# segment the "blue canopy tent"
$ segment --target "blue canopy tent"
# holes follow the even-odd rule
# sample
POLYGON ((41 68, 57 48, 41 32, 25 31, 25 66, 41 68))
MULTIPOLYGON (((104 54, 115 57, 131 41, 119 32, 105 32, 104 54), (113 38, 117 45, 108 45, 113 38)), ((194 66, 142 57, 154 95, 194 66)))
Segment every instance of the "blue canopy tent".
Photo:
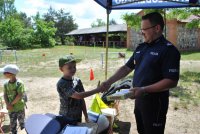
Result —
POLYGON ((106 9, 107 13, 107 26, 106 41, 106 45, 105 68, 105 79, 107 79, 107 71, 108 53, 108 42, 109 22, 109 15, 111 12, 111 10, 115 10, 132 9, 155 9, 172 8, 184 8, 189 7, 187 8, 194 7, 200 8, 200 0, 93 0, 96 2, 104 8, 106 9))

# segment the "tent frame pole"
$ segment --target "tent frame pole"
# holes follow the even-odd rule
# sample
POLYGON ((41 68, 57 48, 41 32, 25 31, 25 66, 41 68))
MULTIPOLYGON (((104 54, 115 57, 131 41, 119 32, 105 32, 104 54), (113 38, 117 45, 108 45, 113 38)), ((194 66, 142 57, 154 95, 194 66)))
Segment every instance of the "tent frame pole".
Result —
POLYGON ((166 9, 164 9, 164 15, 165 27, 165 38, 167 38, 167 24, 166 13, 166 9))
POLYGON ((109 36, 108 38, 109 34, 109 14, 110 12, 107 8, 107 26, 106 39, 106 50, 105 63, 105 80, 107 80, 108 70, 108 50, 109 36))

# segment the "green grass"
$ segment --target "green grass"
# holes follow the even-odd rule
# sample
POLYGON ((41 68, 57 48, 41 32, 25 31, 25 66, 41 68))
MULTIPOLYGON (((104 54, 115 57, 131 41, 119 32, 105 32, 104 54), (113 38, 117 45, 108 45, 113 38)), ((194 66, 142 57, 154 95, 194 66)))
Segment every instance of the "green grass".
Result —
POLYGON ((200 52, 198 51, 194 52, 181 52, 181 60, 200 60, 200 52))
POLYGON ((178 102, 174 102, 174 109, 176 110, 181 107, 187 109, 190 105, 197 106, 200 104, 200 73, 198 72, 185 72, 180 75, 180 79, 179 83, 177 87, 170 90, 170 94, 171 96, 179 99, 179 101, 178 102))

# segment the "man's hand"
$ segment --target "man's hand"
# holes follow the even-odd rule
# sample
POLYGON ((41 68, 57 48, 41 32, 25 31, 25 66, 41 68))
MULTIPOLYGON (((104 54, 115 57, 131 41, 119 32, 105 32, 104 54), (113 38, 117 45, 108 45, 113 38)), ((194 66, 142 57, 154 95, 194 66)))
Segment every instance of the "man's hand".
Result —
POLYGON ((111 84, 109 82, 105 81, 106 82, 102 82, 102 83, 98 88, 102 89, 101 90, 101 92, 105 92, 106 91, 110 88, 111 84))
POLYGON ((96 89, 98 93, 101 92, 105 92, 107 90, 102 86, 97 87, 96 89))
POLYGON ((136 87, 129 90, 133 93, 133 98, 137 98, 142 96, 145 92, 145 88, 143 87, 136 87))
POLYGON ((12 110, 13 108, 14 107, 10 104, 7 105, 7 110, 12 110))

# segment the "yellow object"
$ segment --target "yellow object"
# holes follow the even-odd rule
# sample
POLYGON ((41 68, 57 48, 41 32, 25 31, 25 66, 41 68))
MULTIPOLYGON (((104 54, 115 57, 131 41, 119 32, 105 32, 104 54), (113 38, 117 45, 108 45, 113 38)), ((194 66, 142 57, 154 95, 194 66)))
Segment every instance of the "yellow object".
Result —
POLYGON ((90 110, 96 113, 102 113, 101 110, 102 109, 108 108, 108 106, 104 103, 100 97, 101 96, 97 93, 94 98, 91 105, 90 110))

